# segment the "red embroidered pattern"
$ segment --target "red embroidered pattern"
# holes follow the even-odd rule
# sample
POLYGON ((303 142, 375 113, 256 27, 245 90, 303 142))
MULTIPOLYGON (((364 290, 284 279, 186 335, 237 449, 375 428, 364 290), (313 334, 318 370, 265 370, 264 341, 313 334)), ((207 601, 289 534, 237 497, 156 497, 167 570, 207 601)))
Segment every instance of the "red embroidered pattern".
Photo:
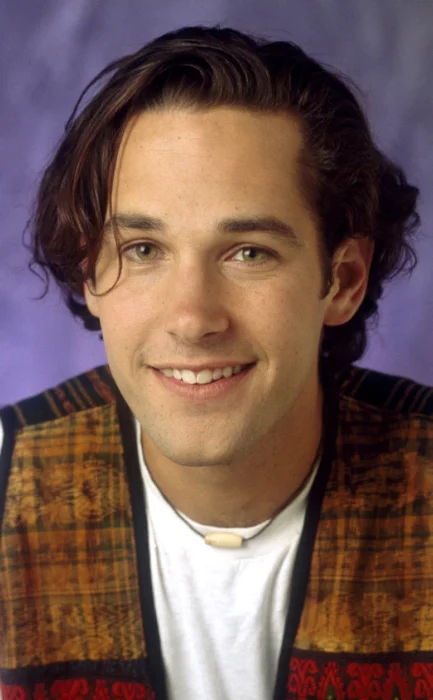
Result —
POLYGON ((320 680, 318 696, 317 697, 321 700, 326 700, 331 696, 333 700, 345 700, 345 694, 342 680, 340 678, 338 666, 336 662, 328 662, 325 667, 320 680))
POLYGON ((304 660, 296 658, 292 658, 290 664, 290 673, 288 682, 289 698, 316 698, 317 686, 317 681, 316 677, 319 671, 316 664, 312 659, 304 660))
POLYGON ((290 668, 287 686, 286 700, 433 700, 433 663, 372 663, 332 661, 308 658, 293 656, 290 662, 290 668))
POLYGON ((0 682, 0 697, 4 700, 27 700, 27 694, 25 689, 21 686, 11 685, 6 685, 0 682))
MULTIPOLYGON (((286 700, 433 700, 433 663, 391 663, 385 664, 373 663, 330 661, 293 656, 290 662, 290 669, 287 686, 286 700)), ((4 683, 0 683, 0 692, 2 700, 155 700, 155 693, 149 685, 137 682, 126 682, 111 680, 77 678, 79 679, 57 680, 51 683, 36 683, 32 688, 4 683)))
POLYGON ((0 697, 4 700, 155 700, 154 691, 148 686, 142 683, 136 682, 106 681, 101 679, 94 681, 81 678, 70 680, 57 680, 51 683, 36 683, 33 689, 15 685, 9 685, 5 683, 0 683, 0 697))
POLYGON ((414 690, 414 699, 423 698, 421 699, 431 698, 433 694, 433 663, 414 663, 412 669, 414 678, 416 678, 414 690))
POLYGON ((87 681, 83 679, 76 679, 72 680, 61 681, 59 680, 54 682, 51 687, 51 696, 57 700, 85 700, 89 692, 89 686, 87 681))

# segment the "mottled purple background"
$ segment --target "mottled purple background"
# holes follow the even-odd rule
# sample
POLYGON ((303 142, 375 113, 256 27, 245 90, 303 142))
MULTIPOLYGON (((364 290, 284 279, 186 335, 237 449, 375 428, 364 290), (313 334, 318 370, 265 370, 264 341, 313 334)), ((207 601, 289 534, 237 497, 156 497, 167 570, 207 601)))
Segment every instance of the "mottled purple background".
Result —
POLYGON ((420 209, 423 223, 417 246, 420 264, 412 276, 389 286, 382 302, 379 327, 371 336, 369 351, 360 364, 433 384, 433 209, 432 205, 433 171, 433 0, 21 0, 16 2, 5 0, 0 7, 1 108, 0 113, 0 211, 1 215, 0 296, 0 405, 28 396, 106 360, 98 335, 87 332, 68 315, 55 288, 43 301, 34 300, 43 286, 27 269, 28 254, 22 246, 21 235, 27 219, 38 178, 63 129, 78 94, 95 73, 113 59, 135 50, 160 33, 189 24, 222 24, 276 38, 294 40, 315 57, 348 73, 359 85, 365 96, 365 104, 379 145, 405 169, 411 181, 422 189, 420 209))

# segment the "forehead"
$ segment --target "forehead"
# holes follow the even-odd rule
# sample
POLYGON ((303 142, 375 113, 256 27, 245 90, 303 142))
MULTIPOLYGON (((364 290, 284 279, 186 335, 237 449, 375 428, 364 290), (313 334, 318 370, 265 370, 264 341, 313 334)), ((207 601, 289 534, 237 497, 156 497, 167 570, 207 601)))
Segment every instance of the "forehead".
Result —
POLYGON ((177 109, 147 111, 136 116, 127 126, 117 159, 112 195, 112 213, 116 215, 133 214, 157 220, 178 239, 184 241, 187 234, 196 241, 211 231, 217 231, 223 220, 277 219, 300 233, 302 238, 315 238, 316 222, 300 187, 300 175, 303 140, 300 127, 296 119, 285 113, 253 112, 236 108, 216 108, 205 110, 177 109))
POLYGON ((244 189, 268 182, 282 187, 285 182, 292 188, 296 184, 299 167, 299 158, 302 147, 302 136, 297 120, 287 114, 255 112, 234 108, 220 107, 206 110, 176 109, 160 109, 139 114, 128 125, 120 147, 116 167, 116 177, 118 186, 126 185, 129 189, 146 181, 171 181, 179 187, 194 178, 206 177, 206 184, 221 184, 225 181, 244 189))

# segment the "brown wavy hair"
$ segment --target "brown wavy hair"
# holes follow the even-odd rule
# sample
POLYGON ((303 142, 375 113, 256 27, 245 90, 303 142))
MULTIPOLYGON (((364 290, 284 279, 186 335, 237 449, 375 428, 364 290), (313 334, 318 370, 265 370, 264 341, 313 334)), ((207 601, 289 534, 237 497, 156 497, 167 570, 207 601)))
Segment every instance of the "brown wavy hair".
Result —
POLYGON ((323 297, 332 285, 332 256, 346 238, 367 236, 376 242, 365 298, 353 318, 341 326, 323 328, 321 357, 345 363, 355 362, 364 354, 367 343, 367 320, 375 320, 384 282, 404 271, 412 271, 418 261, 410 240, 421 221, 415 208, 420 190, 408 183, 403 171, 375 146, 365 114, 354 94, 357 89, 347 77, 318 63, 294 43, 259 39, 229 28, 196 26, 184 28, 161 36, 141 49, 110 64, 94 78, 82 93, 66 126, 64 135, 40 182, 34 216, 30 223, 31 270, 43 278, 47 293, 50 273, 60 287, 70 311, 90 330, 100 330, 99 321, 90 314, 84 301, 83 284, 92 278, 102 241, 103 226, 109 205, 116 157, 125 127, 133 116, 145 110, 169 106, 207 108, 219 106, 232 106, 271 112, 284 111, 298 119, 302 130, 304 146, 300 169, 302 191, 318 225, 323 263, 323 297), (89 92, 102 81, 102 86, 90 100, 89 92))

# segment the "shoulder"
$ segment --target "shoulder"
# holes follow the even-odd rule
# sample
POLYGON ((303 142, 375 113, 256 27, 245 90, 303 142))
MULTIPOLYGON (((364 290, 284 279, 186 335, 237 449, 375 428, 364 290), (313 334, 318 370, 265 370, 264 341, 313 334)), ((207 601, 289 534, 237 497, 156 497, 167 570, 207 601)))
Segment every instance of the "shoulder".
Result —
POLYGON ((116 402, 116 386, 108 365, 102 365, 66 380, 61 383, 38 394, 24 399, 13 405, 3 408, 0 412, 0 419, 3 424, 14 423, 17 429, 22 429, 28 426, 34 426, 53 421, 75 414, 116 402))
POLYGON ((56 386, 0 410, 0 522, 2 507, 2 496, 5 492, 7 480, 13 454, 18 450, 22 458, 26 458, 30 453, 34 457, 42 453, 65 454, 71 449, 71 437, 73 436, 74 450, 85 448, 89 440, 94 444, 107 440, 107 432, 115 421, 118 392, 113 378, 107 365, 103 365, 66 380, 56 386))
MULTIPOLYGON (((102 365, 76 376, 70 378, 61 383, 38 394, 24 399, 12 405, 3 407, 0 411, 0 465, 9 462, 17 436, 28 436, 37 434, 54 436, 66 431, 73 421, 91 429, 97 414, 115 407, 118 391, 108 365, 102 365)), ((0 478, 0 493, 2 486, 0 478)), ((104 418, 101 414, 99 421, 104 418)))
MULTIPOLYGON (((56 483, 56 488, 65 493, 72 493, 74 480, 84 477, 98 481, 109 465, 119 463, 122 458, 122 441, 117 417, 118 399, 119 394, 108 366, 104 365, 68 379, 56 386, 4 408, 0 412, 3 436, 0 446, 0 525, 6 508, 6 496, 15 503, 21 503, 22 494, 37 493, 38 485, 56 483)), ((32 502, 37 502, 38 494, 32 502)))
POLYGON ((418 474, 420 479, 428 482, 428 492, 431 498, 433 487, 433 388, 407 378, 352 366, 341 374, 338 419, 338 449, 342 462, 355 478, 356 473, 362 480, 371 478, 378 479, 380 470, 384 472, 384 483, 388 481, 390 471, 399 475, 398 479, 406 483, 415 483, 413 475, 418 474))
POLYGON ((92 449, 102 445, 107 438, 116 408, 116 389, 114 381, 107 366, 101 366, 77 376, 71 378, 52 388, 0 410, 0 530, 3 519, 6 497, 14 456, 16 457, 18 483, 22 484, 23 472, 31 482, 34 469, 40 469, 43 461, 47 462, 49 472, 53 474, 53 465, 58 466, 61 459, 68 461, 71 454, 85 453, 91 444, 92 449), (25 464, 30 465, 30 469, 24 469, 25 464))
POLYGON ((356 405, 373 413, 380 413, 384 416, 406 418, 415 417, 422 417, 433 420, 433 387, 419 383, 409 378, 385 373, 353 365, 337 373, 340 387, 340 397, 346 405, 356 405))

